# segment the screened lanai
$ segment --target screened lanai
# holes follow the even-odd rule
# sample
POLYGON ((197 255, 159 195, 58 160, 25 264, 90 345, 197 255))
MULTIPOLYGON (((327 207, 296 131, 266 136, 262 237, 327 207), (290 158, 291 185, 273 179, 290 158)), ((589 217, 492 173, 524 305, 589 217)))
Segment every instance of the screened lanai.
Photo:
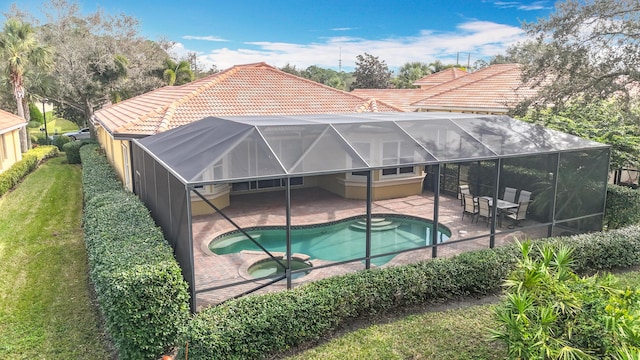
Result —
POLYGON ((536 238, 601 230, 610 152, 609 146, 512 119, 508 116, 429 112, 425 113, 376 113, 285 116, 211 117, 133 142, 134 190, 150 210, 172 246, 191 290, 193 310, 246 294, 294 286, 324 277, 364 269, 398 265, 476 248, 491 247, 518 237, 536 238), (473 205, 467 213, 461 189, 468 189, 473 205), (519 197, 506 201, 510 188, 519 197), (490 204, 487 213, 481 204, 490 204))

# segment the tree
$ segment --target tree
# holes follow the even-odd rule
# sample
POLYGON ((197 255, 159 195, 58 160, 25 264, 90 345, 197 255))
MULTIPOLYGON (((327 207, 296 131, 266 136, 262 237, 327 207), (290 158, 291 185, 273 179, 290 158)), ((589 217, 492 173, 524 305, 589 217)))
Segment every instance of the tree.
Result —
POLYGON ((191 65, 189 61, 184 60, 177 63, 170 58, 167 57, 164 62, 165 68, 163 75, 164 80, 167 85, 183 85, 192 81, 195 79, 195 74, 191 69, 191 65))
POLYGON ((288 63, 283 67, 279 68, 281 71, 297 76, 302 76, 302 71, 297 69, 295 65, 290 65, 292 64, 288 63))
POLYGON ((330 79, 336 76, 337 74, 336 70, 322 68, 315 65, 311 65, 301 72, 301 76, 307 79, 323 84, 328 85, 330 79))
POLYGON ((45 7, 47 23, 39 28, 42 41, 53 48, 54 66, 52 75, 55 79, 55 91, 49 98, 60 106, 63 113, 83 114, 75 120, 82 124, 86 123, 96 109, 106 103, 119 101, 149 91, 162 85, 162 78, 156 75, 158 70, 163 68, 162 62, 167 56, 161 45, 138 36, 138 20, 124 14, 112 16, 100 11, 86 15, 80 13, 77 4, 61 0, 52 0, 45 7))
MULTIPOLYGON (((25 94, 25 75, 31 67, 35 67, 39 66, 43 67, 49 65, 50 54, 48 49, 38 43, 31 25, 14 18, 9 18, 4 25, 3 32, 0 36, 0 60, 12 89, 16 104, 17 112, 20 117, 27 119, 25 112, 24 102, 25 94)), ((27 135, 27 131, 24 126, 20 131, 21 152, 26 152, 30 147, 30 140, 27 135)))
POLYGON ((568 102, 560 109, 553 110, 549 108, 530 112, 522 118, 523 120, 591 140, 611 145, 611 152, 610 169, 617 169, 627 166, 636 166, 640 164, 640 108, 636 107, 625 112, 625 105, 616 99, 594 101, 584 104, 577 102, 568 102))
POLYGON ((537 96, 519 107, 520 112, 524 112, 530 106, 561 108, 569 102, 587 104, 593 100, 607 99, 614 96, 628 104, 632 102, 640 84, 640 11, 640 4, 633 0, 620 0, 616 1, 604 0, 568 0, 556 5, 556 12, 534 23, 527 23, 523 25, 529 36, 530 40, 516 46, 513 50, 518 56, 519 61, 525 64, 523 80, 538 88, 537 96))
POLYGON ((396 88, 417 88, 413 84, 415 81, 427 75, 431 74, 431 69, 429 65, 425 63, 419 62, 408 62, 403 65, 399 70, 398 76, 391 80, 396 88))
POLYGON ((354 72, 355 80, 351 85, 351 90, 358 88, 365 89, 381 89, 388 88, 389 83, 392 74, 385 62, 378 59, 378 57, 366 53, 363 55, 357 55, 356 67, 354 72))

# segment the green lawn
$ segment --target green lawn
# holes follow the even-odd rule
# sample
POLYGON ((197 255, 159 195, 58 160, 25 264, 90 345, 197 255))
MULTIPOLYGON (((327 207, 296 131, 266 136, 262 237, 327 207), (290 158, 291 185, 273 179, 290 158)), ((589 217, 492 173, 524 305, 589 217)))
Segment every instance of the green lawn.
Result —
POLYGON ((351 332, 289 358, 298 360, 319 359, 440 359, 444 360, 491 359, 505 359, 506 352, 501 344, 490 341, 488 327, 494 324, 492 312, 495 305, 477 305, 459 309, 425 313, 417 315, 410 315, 389 323, 373 325, 351 332))
MULTIPOLYGON (((337 359, 447 359, 455 360, 478 359, 506 359, 506 351, 502 344, 490 341, 488 328, 496 325, 493 315, 494 304, 487 304, 437 312, 428 312, 417 315, 411 315, 386 324, 373 325, 351 332, 288 358, 292 360, 337 359)), ((640 271, 631 271, 617 274, 620 287, 629 286, 636 289, 640 286, 640 271)))
POLYGON ((96 308, 92 306, 89 290, 87 260, 81 225, 82 207, 81 172, 80 167, 63 163, 63 156, 48 161, 27 177, 15 190, 0 197, 0 288, 0 353, 4 359, 109 359, 109 354, 101 333, 96 308))
MULTIPOLYGON (((47 125, 47 131, 49 135, 60 134, 77 130, 79 129, 78 125, 71 121, 61 118, 55 117, 51 111, 46 113, 47 125)), ((37 136, 44 136, 44 131, 40 131, 40 128, 28 128, 30 135, 37 136)))

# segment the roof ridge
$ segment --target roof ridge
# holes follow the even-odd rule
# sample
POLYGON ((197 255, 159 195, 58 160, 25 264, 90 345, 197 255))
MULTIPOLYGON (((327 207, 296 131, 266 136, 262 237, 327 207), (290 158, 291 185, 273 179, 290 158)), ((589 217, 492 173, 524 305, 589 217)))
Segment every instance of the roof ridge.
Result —
POLYGON ((239 66, 234 66, 230 68, 195 81, 179 86, 179 89, 184 89, 194 87, 192 91, 188 92, 167 104, 161 108, 161 111, 156 111, 148 113, 140 117, 135 121, 128 123, 126 127, 130 127, 139 122, 142 122, 156 115, 162 115, 162 119, 154 131, 162 131, 167 130, 178 106, 200 94, 214 85, 227 78, 232 74, 237 72, 237 68, 246 65, 241 65, 239 66))
MULTIPOLYGON (((497 72, 491 75, 474 80, 453 87, 449 87, 426 97, 410 104, 412 106, 420 102, 430 98, 435 97, 447 92, 459 89, 466 86, 482 81, 489 79, 502 74, 511 70, 511 67, 497 72)), ((430 88, 425 90, 432 90, 441 86, 448 84, 457 80, 456 78, 430 88)), ((491 65, 480 70, 462 77, 460 78, 468 78, 468 77, 491 68, 491 65)), ((496 64, 492 66, 499 65, 507 65, 505 64, 496 64)))
MULTIPOLYGON (((297 75, 291 74, 276 68, 265 63, 262 63, 272 71, 280 73, 289 77, 292 77, 297 79, 302 80, 312 85, 317 86, 323 87, 331 91, 341 93, 361 100, 365 102, 369 100, 373 100, 384 105, 394 109, 398 111, 404 112, 405 111, 394 105, 378 100, 372 99, 374 98, 369 99, 353 94, 350 92, 332 87, 297 75)), ((376 112, 377 110, 377 103, 376 105, 376 112)))

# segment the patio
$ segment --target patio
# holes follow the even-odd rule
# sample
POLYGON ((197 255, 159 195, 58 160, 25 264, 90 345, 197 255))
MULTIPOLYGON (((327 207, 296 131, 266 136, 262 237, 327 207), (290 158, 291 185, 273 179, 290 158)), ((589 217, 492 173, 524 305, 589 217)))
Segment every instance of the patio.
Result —
MULTIPOLYGON (((247 251, 236 254, 220 255, 213 254, 208 247, 211 240, 222 234, 235 230, 234 226, 218 214, 193 217, 193 227, 195 277, 198 309, 221 302, 264 284, 264 280, 251 282, 200 293, 205 289, 246 281, 248 277, 244 273, 247 265, 265 258, 265 253, 247 251)), ((293 225, 305 225, 323 223, 365 214, 365 201, 346 199, 319 188, 292 189, 291 219, 293 225)), ((462 221, 462 207, 459 199, 448 196, 439 196, 439 222, 451 230, 451 236, 448 241, 437 246, 437 257, 448 257, 466 251, 488 248, 490 227, 480 219, 477 223, 467 216, 462 221), (466 239, 472 240, 457 242, 466 239)), ((285 224, 285 195, 282 191, 232 195, 232 205, 222 211, 242 228, 285 224)), ((434 193, 426 192, 420 195, 372 202, 372 214, 401 214, 433 219, 434 193)), ((511 242, 516 238, 541 238, 547 236, 547 227, 529 228, 537 224, 532 220, 524 220, 521 228, 509 229, 506 221, 502 228, 496 226, 495 246, 511 242)), ((292 281, 295 285, 331 276, 365 269, 362 261, 313 270, 310 274, 292 281)), ((426 248, 398 254, 382 267, 412 263, 432 258, 432 248, 426 248)), ((261 293, 286 289, 286 279, 256 292, 261 293)), ((329 261, 313 260, 314 266, 329 265, 329 261)))

